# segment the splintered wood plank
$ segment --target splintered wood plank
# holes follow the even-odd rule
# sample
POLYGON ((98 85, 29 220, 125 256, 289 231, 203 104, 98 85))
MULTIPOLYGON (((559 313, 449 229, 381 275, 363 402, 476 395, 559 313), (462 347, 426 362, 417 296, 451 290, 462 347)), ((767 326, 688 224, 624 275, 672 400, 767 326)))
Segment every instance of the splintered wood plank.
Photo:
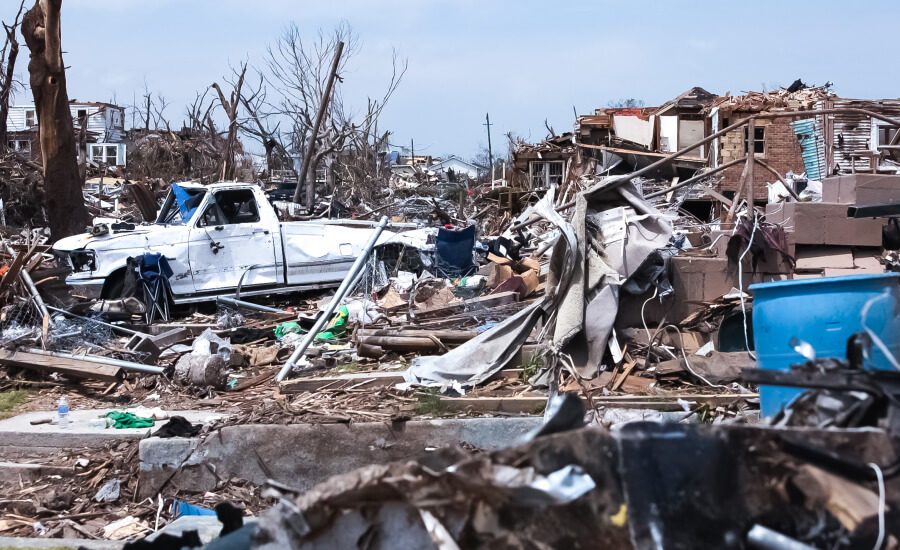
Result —
POLYGON ((87 378, 111 382, 121 380, 123 376, 122 368, 78 359, 63 358, 16 350, 12 351, 0 348, 0 364, 16 366, 29 369, 48 372, 56 372, 79 378, 87 378))

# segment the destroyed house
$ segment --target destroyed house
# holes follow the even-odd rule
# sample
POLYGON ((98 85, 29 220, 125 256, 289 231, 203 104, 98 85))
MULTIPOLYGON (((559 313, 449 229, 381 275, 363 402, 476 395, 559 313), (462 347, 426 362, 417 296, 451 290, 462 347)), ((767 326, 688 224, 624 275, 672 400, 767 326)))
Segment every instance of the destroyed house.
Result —
MULTIPOLYGON (((864 110, 889 119, 900 119, 900 100, 888 99, 869 100, 838 98, 824 87, 804 88, 792 91, 785 89, 770 92, 750 92, 744 95, 723 98, 707 110, 713 129, 720 129, 752 115, 797 112, 797 117, 761 118, 755 120, 752 139, 747 127, 736 129, 715 140, 709 166, 715 168, 746 156, 752 143, 754 155, 763 169, 754 170, 752 184, 754 201, 763 202, 767 200, 767 184, 783 178, 790 172, 818 181, 830 176, 857 173, 896 174, 900 165, 900 146, 894 141, 898 129, 889 122, 859 111, 816 114, 815 111, 851 109, 864 110)), ((732 197, 740 182, 743 162, 722 170, 717 190, 727 197, 732 197)))
POLYGON ((518 143, 512 154, 512 169, 511 180, 513 186, 535 190, 546 189, 553 185, 559 186, 566 180, 570 165, 577 153, 573 135, 570 131, 559 136, 553 136, 538 144, 518 143))
MULTIPOLYGON (((693 87, 659 107, 651 108, 608 108, 595 110, 594 114, 577 117, 575 129, 579 148, 586 150, 589 156, 598 159, 600 166, 610 167, 621 162, 632 169, 639 169, 670 153, 702 140, 711 133, 711 123, 704 114, 703 110, 716 99, 715 95, 699 87, 693 87)), ((702 146, 673 162, 669 173, 660 175, 689 177, 693 171, 706 165, 708 148, 702 146)))
MULTIPOLYGON (((126 162, 126 153, 124 123, 124 108, 112 104, 100 102, 81 102, 71 100, 69 106, 77 136, 84 124, 86 146, 84 151, 80 151, 79 155, 84 154, 88 162, 98 165, 115 166, 124 166, 126 162)), ((10 106, 7 122, 9 135, 8 139, 10 148, 28 155, 34 160, 38 160, 40 156, 37 115, 34 103, 10 106)))

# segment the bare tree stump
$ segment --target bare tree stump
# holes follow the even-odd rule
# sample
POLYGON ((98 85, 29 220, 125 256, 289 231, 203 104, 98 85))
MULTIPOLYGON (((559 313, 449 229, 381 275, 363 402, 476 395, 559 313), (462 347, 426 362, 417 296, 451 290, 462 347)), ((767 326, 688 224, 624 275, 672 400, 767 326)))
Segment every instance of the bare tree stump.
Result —
POLYGON ((67 93, 65 73, 61 47, 60 15, 62 0, 36 0, 34 6, 25 14, 22 24, 22 34, 31 53, 28 68, 39 128, 45 186, 44 205, 50 226, 51 236, 54 240, 80 233, 92 222, 84 202, 82 191, 83 181, 77 166, 76 142, 67 93))

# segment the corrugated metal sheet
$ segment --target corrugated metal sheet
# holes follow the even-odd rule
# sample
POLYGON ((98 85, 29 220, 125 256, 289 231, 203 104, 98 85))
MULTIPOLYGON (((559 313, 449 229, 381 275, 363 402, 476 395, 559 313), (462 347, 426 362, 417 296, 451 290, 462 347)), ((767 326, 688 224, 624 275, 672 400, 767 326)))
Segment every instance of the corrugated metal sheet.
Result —
POLYGON ((810 118, 791 122, 794 133, 798 137, 800 144, 807 177, 814 180, 821 180, 823 174, 822 167, 824 164, 824 142, 821 127, 817 128, 817 119, 810 118))

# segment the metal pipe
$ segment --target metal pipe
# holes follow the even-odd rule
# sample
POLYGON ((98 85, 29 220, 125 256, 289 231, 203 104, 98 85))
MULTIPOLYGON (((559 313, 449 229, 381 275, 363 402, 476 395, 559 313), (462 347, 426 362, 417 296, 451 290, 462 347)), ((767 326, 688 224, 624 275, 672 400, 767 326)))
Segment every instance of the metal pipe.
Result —
POLYGON ((129 335, 145 336, 149 336, 148 334, 98 320, 72 313, 65 310, 48 305, 47 308, 51 310, 73 318, 95 323, 129 335))
POLYGON ((294 351, 275 378, 276 382, 282 381, 312 342, 318 333, 330 319, 337 306, 342 300, 366 262, 379 237, 389 222, 387 216, 382 216, 363 252, 359 255, 329 304, 316 321, 314 325, 305 336, 303 340, 294 351))
POLYGON ((259 311, 271 313, 286 314, 291 314, 291 312, 258 304, 257 304, 219 295, 216 299, 217 303, 222 303, 238 307, 259 311))
MULTIPOLYGON (((19 274, 22 280, 31 294, 36 306, 43 317, 49 317, 49 312, 47 311, 47 307, 32 280, 24 264, 23 264, 19 274)), ((14 260, 17 255, 9 243, 4 243, 5 246, 8 252, 14 260)))
POLYGON ((761 525, 755 524, 747 534, 747 540, 751 548, 762 550, 814 550, 814 547, 808 545, 761 525))
POLYGON ((711 176, 732 166, 746 161, 746 156, 739 159, 736 159, 712 169, 697 175, 677 184, 655 192, 650 193, 644 196, 645 199, 648 199, 667 194, 671 192, 692 184, 705 178, 711 176))
POLYGON ((49 313, 47 307, 39 293, 33 281, 24 266, 20 272, 20 277, 28 288, 37 307, 43 317, 49 317, 49 313))
POLYGON ((119 367, 124 369, 153 374, 162 374, 163 367, 148 365, 106 357, 89 355, 75 355, 70 353, 49 351, 38 348, 24 348, 23 351, 34 354, 93 363, 119 367))

